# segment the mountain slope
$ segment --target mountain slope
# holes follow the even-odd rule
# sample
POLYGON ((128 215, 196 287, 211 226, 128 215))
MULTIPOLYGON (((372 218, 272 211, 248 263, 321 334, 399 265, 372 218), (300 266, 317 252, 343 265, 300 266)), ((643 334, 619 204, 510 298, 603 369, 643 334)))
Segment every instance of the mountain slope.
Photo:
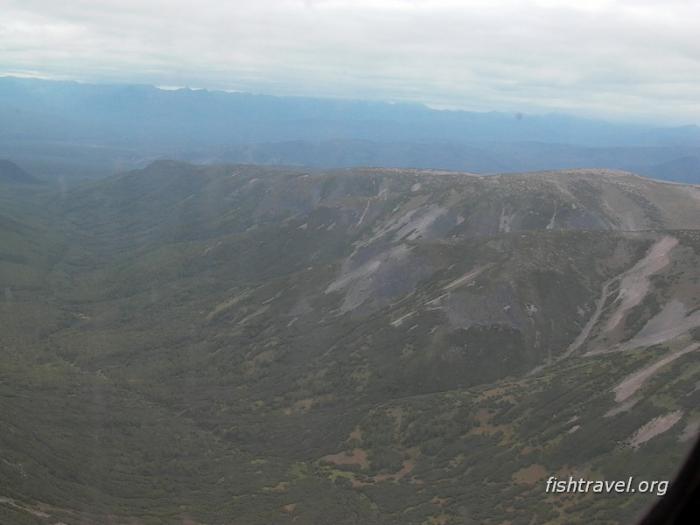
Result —
POLYGON ((37 180, 16 164, 6 159, 0 159, 0 183, 19 184, 33 184, 37 182, 37 180))
POLYGON ((2 378, 6 450, 0 495, 12 499, 0 508, 36 522, 98 520, 107 515, 120 522, 294 523, 570 523, 591 520, 627 523, 655 497, 646 495, 544 495, 544 479, 550 475, 613 479, 669 479, 697 432, 698 337, 700 297, 700 189, 663 183, 622 172, 581 170, 483 177, 460 173, 388 169, 320 171, 244 166, 206 167, 163 161, 55 196, 18 194, 7 216, 42 233, 28 262, 35 276, 5 299, 1 344, 8 363, 2 378), (76 455, 75 449, 91 451, 87 466, 76 455))

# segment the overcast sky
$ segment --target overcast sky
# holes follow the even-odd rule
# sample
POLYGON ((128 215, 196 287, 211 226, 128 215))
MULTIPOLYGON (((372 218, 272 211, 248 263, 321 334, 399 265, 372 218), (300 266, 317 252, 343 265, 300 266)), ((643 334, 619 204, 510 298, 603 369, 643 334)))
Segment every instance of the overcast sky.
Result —
POLYGON ((18 74, 91 81, 132 82, 286 94, 423 102, 435 107, 532 112, 556 111, 626 120, 655 120, 668 123, 700 123, 700 0, 183 0, 0 0, 0 74, 18 74))

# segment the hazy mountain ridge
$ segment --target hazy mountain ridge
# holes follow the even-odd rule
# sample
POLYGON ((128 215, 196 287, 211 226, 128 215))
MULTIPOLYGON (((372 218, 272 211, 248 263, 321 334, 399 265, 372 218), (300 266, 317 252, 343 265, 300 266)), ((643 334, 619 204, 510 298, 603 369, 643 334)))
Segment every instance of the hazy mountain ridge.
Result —
POLYGON ((3 237, 30 220, 42 239, 23 260, 0 263, 10 287, 2 314, 6 330, 1 342, 9 359, 0 386, 20 400, 3 396, 5 426, 16 430, 3 438, 2 491, 21 508, 4 506, 28 523, 59 519, 70 524, 92 515, 117 514, 117 520, 218 523, 233 519, 246 523, 318 523, 322 519, 345 523, 494 523, 515 519, 515 508, 544 523, 585 516, 612 521, 631 512, 652 500, 641 496, 573 497, 562 507, 559 497, 543 498, 542 476, 572 472, 585 476, 667 478, 685 450, 697 420, 697 328, 700 208, 699 188, 654 181, 623 172, 583 170, 483 177, 463 173, 398 169, 312 170, 232 165, 207 167, 164 161, 60 194, 16 195, 16 203, 46 199, 46 206, 6 207, 11 223, 0 222, 3 237), (75 437, 74 424, 86 429, 83 445, 93 456, 87 471, 66 436, 75 437), (630 381, 632 374, 670 358, 644 381, 630 381), (36 321, 43 327, 33 340, 24 340, 22 327, 36 321), (49 410, 66 418, 45 428, 41 423, 49 410), (663 325, 673 319, 685 319, 682 331, 668 332, 663 325), (670 428, 643 429, 666 416, 670 428), (57 452, 45 455, 28 435, 57 452), (45 518, 21 511, 24 506, 52 515, 45 518), (165 437, 156 447, 148 444, 153 432, 165 437))
POLYGON ((38 182, 37 180, 15 163, 6 159, 0 159, 0 182, 14 184, 34 184, 38 182))
POLYGON ((412 143, 337 140, 320 142, 306 142, 300 141, 243 145, 210 151, 192 151, 182 156, 183 160, 190 159, 205 163, 231 162, 270 165, 287 165, 347 168, 357 166, 378 166, 402 168, 432 168, 487 174, 510 172, 525 172, 549 169, 617 169, 634 172, 653 178, 695 184, 700 183, 700 149, 696 146, 668 146, 590 147, 555 142, 459 143, 442 143, 434 142, 412 143))
MULTIPOLYGON (((175 141, 181 148, 187 142, 193 144, 252 143, 264 141, 346 139, 387 140, 455 140, 504 141, 535 140, 593 144, 602 144, 612 139, 649 145, 657 131, 647 126, 616 124, 561 115, 530 116, 519 119, 510 114, 436 110, 417 104, 270 96, 205 90, 165 90, 143 85, 96 85, 5 77, 0 79, 0 100, 4 114, 15 116, 16 126, 3 131, 6 138, 30 137, 34 140, 108 139, 113 145, 141 143, 165 144, 175 141), (63 129, 57 129, 55 124, 70 124, 63 129)), ((673 133, 662 131, 664 136, 688 137, 693 144, 697 144, 698 134, 692 126, 680 128, 673 133)))
POLYGON ((326 168, 372 166, 411 168, 435 168, 490 173, 573 168, 616 168, 681 182, 700 183, 700 174, 695 163, 682 160, 700 157, 700 132, 696 126, 658 128, 649 125, 613 123, 561 115, 524 115, 434 110, 418 104, 395 104, 378 102, 270 96, 202 90, 162 90, 152 86, 96 85, 5 77, 0 78, 0 119, 8 124, 0 129, 0 155, 17 160, 45 179, 95 177, 144 166, 157 158, 173 158, 217 165, 225 162, 309 166, 326 168))

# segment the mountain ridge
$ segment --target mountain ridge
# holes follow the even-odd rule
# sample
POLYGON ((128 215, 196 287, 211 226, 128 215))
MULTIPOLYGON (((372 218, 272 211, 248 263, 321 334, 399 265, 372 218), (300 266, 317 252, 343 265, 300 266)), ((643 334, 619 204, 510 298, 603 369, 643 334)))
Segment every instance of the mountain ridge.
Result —
POLYGON ((697 156, 700 140, 696 126, 661 128, 649 125, 616 123, 555 114, 517 116, 507 113, 434 110, 420 105, 364 101, 284 97, 195 90, 162 90, 152 86, 66 83, 44 80, 0 77, 0 118, 13 124, 0 131, 0 156, 9 156, 43 178, 70 178, 95 177, 144 166, 153 159, 176 157, 200 163, 250 162, 264 165, 287 164, 328 168, 370 165, 445 168, 486 173, 582 167, 611 167, 688 182, 700 182, 700 173, 695 165, 677 165, 679 159, 697 156))
POLYGON ((14 184, 35 184, 39 181, 15 163, 7 159, 0 159, 0 182, 14 184))
POLYGON ((558 523, 596 519, 617 522, 641 512, 655 497, 640 495, 573 495, 570 502, 542 492, 547 475, 668 480, 688 449, 698 420, 697 309, 700 305, 700 202, 697 187, 660 183, 628 173, 579 170, 521 175, 473 176, 449 172, 390 169, 315 170, 242 165, 200 166, 163 160, 148 167, 53 193, 10 190, 6 215, 33 230, 0 221, 0 235, 10 257, 0 256, 0 283, 11 290, 0 313, 4 329, 0 339, 7 365, 0 370, 0 420, 15 431, 0 434, 7 461, 0 464, 0 493, 15 502, 0 509, 36 523, 102 521, 109 515, 118 522, 279 523, 402 524, 527 521, 558 523), (667 323, 685 319, 682 330, 668 332, 667 323))

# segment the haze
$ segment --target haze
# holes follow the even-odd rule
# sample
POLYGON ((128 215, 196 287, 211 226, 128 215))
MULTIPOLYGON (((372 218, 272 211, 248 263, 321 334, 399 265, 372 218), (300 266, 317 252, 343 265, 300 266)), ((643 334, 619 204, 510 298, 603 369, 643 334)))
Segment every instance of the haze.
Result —
POLYGON ((678 124, 700 123, 700 40, 696 38, 700 4, 692 1, 547 1, 361 0, 264 0, 227 2, 204 0, 198 2, 125 0, 56 2, 37 0, 0 0, 0 74, 100 82, 146 83, 163 86, 185 86, 279 94, 422 102, 435 107, 483 111, 560 112, 618 120, 678 124))

